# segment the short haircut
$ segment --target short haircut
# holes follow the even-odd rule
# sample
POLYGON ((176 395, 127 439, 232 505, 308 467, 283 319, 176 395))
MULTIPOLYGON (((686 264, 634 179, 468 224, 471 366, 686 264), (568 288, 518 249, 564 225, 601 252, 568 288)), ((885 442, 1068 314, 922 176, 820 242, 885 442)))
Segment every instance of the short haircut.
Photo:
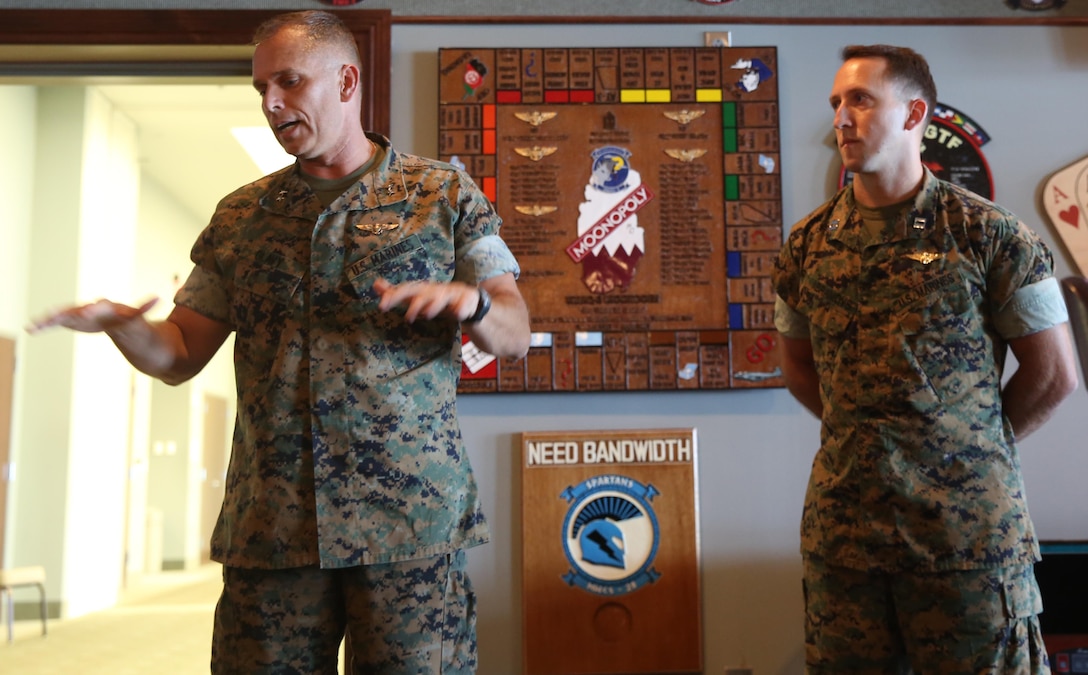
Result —
POLYGON ((299 28, 315 45, 330 46, 341 52, 349 63, 361 69, 362 65, 360 53, 354 36, 341 19, 333 13, 319 10, 307 10, 280 14, 272 17, 259 25, 253 35, 252 44, 257 45, 287 28, 299 28))
POLYGON ((926 102, 929 115, 932 116, 937 102, 936 86, 925 58, 915 51, 909 48, 880 44, 875 45, 852 45, 842 48, 842 61, 861 58, 881 58, 885 60, 887 77, 898 86, 907 98, 920 97, 926 102))

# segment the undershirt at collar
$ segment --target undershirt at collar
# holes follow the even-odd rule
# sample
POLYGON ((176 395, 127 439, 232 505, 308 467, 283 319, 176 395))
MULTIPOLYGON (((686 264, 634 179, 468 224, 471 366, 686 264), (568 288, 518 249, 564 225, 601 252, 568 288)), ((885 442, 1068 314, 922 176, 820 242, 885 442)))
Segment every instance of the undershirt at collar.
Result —
POLYGON ((384 159, 385 149, 377 144, 372 144, 372 152, 370 158, 359 168, 350 174, 339 178, 325 179, 310 175, 300 170, 300 175, 317 197, 322 206, 326 208, 350 187, 359 181, 361 177, 369 173, 378 167, 384 159))
POLYGON ((913 206, 915 199, 913 196, 905 200, 895 204, 879 207, 868 207, 856 202, 855 207, 865 229, 872 238, 884 238, 886 232, 893 231, 901 216, 913 206))

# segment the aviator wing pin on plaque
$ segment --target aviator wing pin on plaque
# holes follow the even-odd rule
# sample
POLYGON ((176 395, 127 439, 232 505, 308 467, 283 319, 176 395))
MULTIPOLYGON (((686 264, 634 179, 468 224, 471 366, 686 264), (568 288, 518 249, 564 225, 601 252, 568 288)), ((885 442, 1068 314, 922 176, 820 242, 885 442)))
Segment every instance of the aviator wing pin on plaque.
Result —
POLYGON ((530 125, 535 129, 539 127, 544 123, 556 117, 558 113, 554 112, 543 112, 534 110, 527 112, 515 112, 514 117, 530 125))

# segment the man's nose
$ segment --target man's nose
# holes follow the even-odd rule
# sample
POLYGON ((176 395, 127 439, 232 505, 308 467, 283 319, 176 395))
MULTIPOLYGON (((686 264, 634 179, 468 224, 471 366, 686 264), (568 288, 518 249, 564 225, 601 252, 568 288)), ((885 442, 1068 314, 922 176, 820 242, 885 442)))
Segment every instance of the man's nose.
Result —
POLYGON ((283 107, 282 97, 279 94, 275 89, 270 87, 270 88, 266 90, 262 97, 262 109, 266 114, 275 112, 283 107))
POLYGON ((837 129, 850 126, 850 118, 846 106, 840 106, 834 110, 834 127, 837 129))

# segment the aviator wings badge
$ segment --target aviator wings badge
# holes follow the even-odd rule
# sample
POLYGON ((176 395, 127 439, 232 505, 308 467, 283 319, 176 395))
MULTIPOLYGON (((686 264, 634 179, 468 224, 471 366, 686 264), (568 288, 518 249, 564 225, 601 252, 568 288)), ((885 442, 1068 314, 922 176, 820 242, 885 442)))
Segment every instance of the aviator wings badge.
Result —
POLYGON ((906 254, 906 257, 921 263, 923 265, 928 265, 934 261, 942 257, 943 254, 931 252, 923 251, 921 252, 913 252, 906 254))
POLYGON ((395 222, 391 223, 359 223, 355 225, 356 229, 366 234, 373 235, 380 235, 385 232, 399 228, 400 223, 395 222))

